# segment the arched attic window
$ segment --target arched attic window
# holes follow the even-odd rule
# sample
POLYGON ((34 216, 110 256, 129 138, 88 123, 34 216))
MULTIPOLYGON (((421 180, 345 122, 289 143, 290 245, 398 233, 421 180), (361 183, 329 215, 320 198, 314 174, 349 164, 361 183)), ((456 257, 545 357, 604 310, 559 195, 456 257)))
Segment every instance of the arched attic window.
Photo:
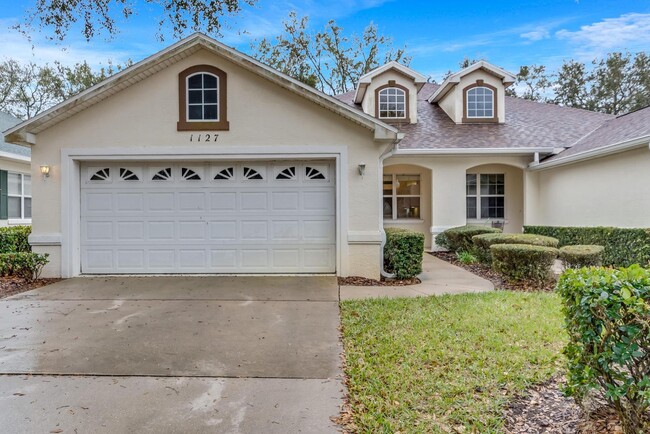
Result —
POLYGON ((227 119, 227 77, 226 73, 215 67, 208 65, 197 65, 182 71, 179 75, 179 120, 177 126, 178 131, 204 130, 229 130, 229 125, 227 119))
POLYGON ((396 82, 390 80, 388 84, 380 87, 376 91, 376 117, 386 120, 393 120, 398 121, 403 120, 407 120, 409 115, 408 104, 408 90, 404 87, 395 83, 396 82))
POLYGON ((474 84, 469 86, 464 89, 465 98, 464 116, 463 122, 497 122, 496 88, 484 83, 481 79, 474 84))

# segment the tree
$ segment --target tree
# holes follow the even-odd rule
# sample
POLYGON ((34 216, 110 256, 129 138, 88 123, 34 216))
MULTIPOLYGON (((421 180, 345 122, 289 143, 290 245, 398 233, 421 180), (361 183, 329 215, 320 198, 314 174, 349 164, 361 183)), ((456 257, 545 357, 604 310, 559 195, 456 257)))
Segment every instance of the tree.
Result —
MULTIPOLYGON (((58 62, 53 65, 40 66, 32 62, 25 65, 11 59, 0 63, 0 111, 4 111, 22 119, 28 119, 49 108, 73 96, 91 86, 98 83, 125 66, 120 65, 114 66, 110 61, 107 67, 94 72, 86 62, 76 64, 71 67, 65 66, 58 62)), ((130 65, 130 60, 126 65, 130 65)))
POLYGON ((368 25, 361 36, 355 35, 346 36, 342 28, 332 20, 328 22, 323 30, 314 33, 309 30, 309 20, 307 16, 299 18, 295 12, 291 12, 287 20, 283 22, 284 28, 283 33, 272 40, 265 38, 251 45, 253 56, 262 62, 313 87, 330 94, 339 94, 352 90, 361 76, 380 65, 393 60, 408 65, 411 59, 405 54, 405 48, 393 49, 391 38, 379 34, 377 26, 373 24, 368 25))
POLYGON ((547 100, 547 95, 551 85, 551 79, 546 73, 546 68, 542 65, 533 65, 529 66, 522 66, 517 76, 517 80, 514 91, 519 97, 530 100, 539 101, 543 101, 547 100))
MULTIPOLYGON (((27 35, 34 26, 53 32, 47 38, 63 41, 74 26, 80 23, 82 36, 88 41, 105 31, 112 37, 120 31, 116 22, 116 18, 128 19, 138 12, 136 7, 137 1, 127 0, 34 0, 34 6, 28 10, 24 22, 16 27, 27 35)), ((163 40, 163 31, 167 26, 171 26, 174 38, 179 38, 189 29, 196 31, 203 30, 212 34, 221 35, 223 16, 233 16, 240 13, 243 5, 254 5, 258 0, 140 0, 140 6, 144 3, 157 9, 157 12, 146 10, 142 14, 159 16, 157 38, 163 40)))
POLYGON ((570 107, 588 109, 593 110, 590 99, 588 86, 591 79, 584 64, 580 62, 570 60, 564 62, 560 68, 557 75, 557 79, 554 84, 555 90, 555 98, 551 101, 557 104, 570 107))

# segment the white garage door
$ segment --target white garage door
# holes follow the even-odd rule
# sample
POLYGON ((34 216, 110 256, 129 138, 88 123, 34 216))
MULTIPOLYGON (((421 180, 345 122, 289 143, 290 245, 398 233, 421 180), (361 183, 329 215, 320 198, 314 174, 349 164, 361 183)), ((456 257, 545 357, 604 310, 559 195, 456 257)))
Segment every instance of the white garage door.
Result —
POLYGON ((89 163, 81 167, 81 247, 82 273, 96 274, 100 273, 330 273, 335 271, 336 229, 334 162, 325 161, 272 161, 268 162, 206 163, 89 163))

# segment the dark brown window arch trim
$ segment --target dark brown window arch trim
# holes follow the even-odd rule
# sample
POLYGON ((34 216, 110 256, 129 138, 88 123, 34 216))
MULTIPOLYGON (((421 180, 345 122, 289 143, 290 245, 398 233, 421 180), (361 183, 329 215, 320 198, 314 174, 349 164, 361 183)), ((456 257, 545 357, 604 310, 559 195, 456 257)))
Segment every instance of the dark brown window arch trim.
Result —
POLYGON ((375 91, 375 118, 382 119, 388 122, 409 122, 410 117, 409 102, 410 95, 408 89, 405 87, 396 83, 394 80, 390 80, 388 84, 378 87, 375 91), (403 90, 405 93, 405 117, 401 118, 379 118, 379 95, 380 91, 387 88, 397 88, 403 90))
POLYGON ((223 71, 211 65, 197 65, 186 69, 179 73, 179 120, 177 126, 177 131, 194 131, 199 130, 203 131, 222 130, 229 130, 229 123, 227 120, 227 74, 223 71), (194 74, 203 72, 213 74, 219 78, 219 121, 211 121, 191 122, 187 121, 187 77, 194 74))
POLYGON ((462 123, 498 123, 498 107, 497 88, 486 83, 482 80, 477 80, 476 83, 469 85, 463 89, 463 116, 462 123), (478 87, 484 87, 489 89, 493 91, 493 118, 473 118, 468 117, 467 112, 467 92, 471 89, 478 87))

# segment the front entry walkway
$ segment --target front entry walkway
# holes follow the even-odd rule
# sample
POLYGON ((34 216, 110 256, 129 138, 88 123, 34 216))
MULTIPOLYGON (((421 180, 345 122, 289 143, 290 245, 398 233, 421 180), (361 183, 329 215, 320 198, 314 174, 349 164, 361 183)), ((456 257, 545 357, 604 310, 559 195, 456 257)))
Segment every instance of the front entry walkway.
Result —
POLYGON ((363 299, 377 297, 414 297, 475 292, 494 291, 494 286, 491 282, 452 264, 425 253, 423 259, 423 273, 419 275, 421 283, 416 285, 400 286, 341 286, 340 291, 341 300, 363 299))
POLYGON ((338 287, 335 277, 106 277, 71 279, 0 301, 0 400, 3 408, 0 418, 3 433, 42 432, 85 432, 194 433, 217 432, 312 433, 337 432, 329 417, 338 415, 343 395, 340 370, 338 287))

